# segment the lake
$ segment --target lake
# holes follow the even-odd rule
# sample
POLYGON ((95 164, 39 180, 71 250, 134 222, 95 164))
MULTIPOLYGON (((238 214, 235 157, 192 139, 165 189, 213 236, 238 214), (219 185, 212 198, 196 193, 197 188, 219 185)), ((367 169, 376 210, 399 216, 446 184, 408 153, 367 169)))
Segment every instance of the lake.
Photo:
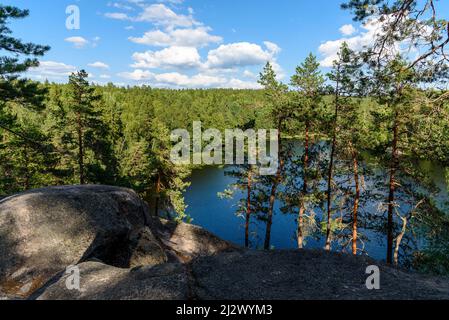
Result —
MULTIPOLYGON (((193 171, 190 179, 191 185, 185 193, 185 199, 188 206, 187 213, 193 219, 192 223, 205 228, 221 238, 232 242, 243 247, 245 242, 244 218, 236 215, 236 207, 239 200, 246 195, 237 193, 233 199, 220 199, 217 194, 224 191, 237 179, 225 174, 226 169, 217 167, 207 167, 193 171)), ((296 236, 297 216, 293 214, 285 214, 280 211, 281 204, 279 200, 275 203, 275 214, 273 220, 271 239, 271 245, 276 249, 291 249, 297 248, 296 236)), ((438 188, 435 198, 441 208, 445 207, 449 198, 447 178, 447 170, 437 165, 424 162, 420 164, 438 188)), ((386 234, 376 231, 364 229, 359 225, 359 232, 365 236, 364 247, 365 253, 377 260, 384 260, 386 255, 386 234)), ((251 221, 250 232, 251 248, 262 248, 265 235, 265 222, 258 221, 254 216, 251 221)), ((305 248, 324 248, 324 235, 305 239, 305 248)), ((417 237, 414 250, 418 250, 425 245, 425 240, 417 237)), ((361 210, 375 210, 376 203, 367 203, 361 210)), ((388 172, 379 168, 380 174, 387 178, 388 172)), ((343 250, 334 243, 333 250, 343 250)), ((369 188, 369 180, 366 184, 369 188)), ((407 254, 413 254, 412 250, 407 254)))

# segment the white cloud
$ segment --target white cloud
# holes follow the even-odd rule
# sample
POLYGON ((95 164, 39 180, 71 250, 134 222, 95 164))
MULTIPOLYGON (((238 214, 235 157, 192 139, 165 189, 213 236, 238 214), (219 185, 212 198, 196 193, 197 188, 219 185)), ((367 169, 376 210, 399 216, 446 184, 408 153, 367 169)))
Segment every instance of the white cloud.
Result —
POLYGON ((281 80, 285 78, 285 74, 284 71, 280 65, 276 60, 272 60, 271 62, 273 69, 275 72, 278 80, 281 80))
POLYGON ((243 81, 239 79, 234 79, 236 78, 229 80, 225 86, 223 86, 224 88, 243 89, 261 89, 261 86, 257 82, 243 81))
POLYGON ((204 27, 197 27, 199 28, 176 29, 165 32, 159 30, 155 30, 147 32, 140 38, 132 37, 128 38, 133 42, 153 46, 180 46, 203 47, 211 43, 218 43, 222 41, 222 37, 211 35, 209 34, 210 28, 204 27))
POLYGON ((75 47, 79 49, 84 47, 90 42, 84 38, 79 36, 74 36, 76 37, 70 37, 65 39, 66 42, 72 43, 75 47))
POLYGON ((141 69, 137 69, 131 72, 122 72, 117 75, 125 79, 136 81, 140 81, 152 79, 151 78, 155 75, 149 71, 139 70, 141 69))
POLYGON ((356 32, 356 28, 351 24, 345 24, 347 25, 343 25, 339 30, 344 36, 349 36, 355 33, 356 32))
POLYGON ((99 76, 101 79, 110 79, 111 77, 112 76, 105 74, 103 74, 99 76))
POLYGON ((139 14, 135 20, 137 21, 150 22, 156 25, 161 26, 168 28, 181 27, 191 27, 195 25, 199 25, 198 21, 195 21, 192 15, 187 15, 177 14, 172 10, 163 4, 154 4, 144 8, 143 12, 139 14))
POLYGON ((199 67, 201 64, 201 58, 196 48, 190 47, 182 47, 174 46, 158 51, 149 51, 141 53, 134 53, 132 56, 135 62, 132 66, 134 68, 146 68, 150 69, 159 68, 190 68, 199 67))
POLYGON ((51 61, 41 61, 39 66, 35 68, 31 68, 28 72, 32 77, 40 79, 60 79, 65 78, 72 74, 72 73, 77 71, 77 68, 75 66, 64 64, 66 63, 51 61))
POLYGON ((245 81, 235 78, 227 78, 219 76, 214 76, 201 73, 191 76, 190 76, 176 72, 158 74, 139 69, 137 69, 132 72, 125 72, 118 74, 120 77, 137 82, 149 84, 156 87, 181 88, 222 88, 245 89, 260 89, 261 87, 257 82, 245 81))
POLYGON ((245 42, 241 42, 239 43, 234 43, 225 45, 221 45, 219 48, 209 51, 206 65, 210 68, 221 68, 225 69, 230 68, 246 66, 261 65, 274 59, 275 52, 272 51, 275 44, 270 43, 268 50, 265 50, 260 46, 256 44, 245 42))
POLYGON ((190 77, 186 75, 178 73, 165 73, 161 74, 155 75, 155 79, 156 83, 177 86, 177 87, 198 88, 215 87, 227 83, 225 78, 199 74, 190 77))
POLYGON ((110 2, 109 1, 108 6, 111 7, 118 9, 131 11, 135 9, 134 8, 126 4, 119 2, 110 2))
POLYGON ((96 62, 88 64, 88 66, 95 68, 104 69, 109 69, 109 65, 106 64, 106 63, 99 61, 96 62))
POLYGON ((127 15, 128 14, 115 12, 113 13, 105 13, 105 17, 112 19, 119 20, 132 20, 132 18, 127 15))
POLYGON ((135 43, 148 45, 155 46, 167 46, 173 43, 172 39, 171 39, 170 35, 160 30, 152 30, 154 31, 149 31, 145 33, 142 37, 138 38, 139 37, 129 37, 129 40, 135 43))
MULTIPOLYGON (((157 87, 184 88, 222 88, 257 89, 261 86, 256 83, 257 75, 250 71, 252 66, 261 67, 268 61, 272 63, 280 80, 285 74, 276 60, 282 49, 275 43, 266 40, 262 45, 246 42, 225 44, 208 51, 205 56, 201 56, 199 49, 212 44, 218 44, 222 42, 223 38, 212 33, 212 29, 193 18, 194 10, 188 6, 183 14, 174 11, 182 0, 156 0, 160 3, 150 4, 142 0, 126 0, 130 3, 140 8, 140 12, 132 16, 127 13, 113 15, 109 14, 110 18, 140 22, 147 22, 152 24, 153 29, 140 36, 127 38, 132 42, 153 47, 166 47, 160 50, 151 50, 144 52, 135 52, 132 56, 134 63, 130 65, 134 70, 117 74, 122 78, 142 84, 147 84, 157 87)), ((131 26, 125 29, 131 30, 131 26)))
POLYGON ((243 73, 243 76, 248 77, 246 78, 257 79, 258 76, 254 73, 249 70, 245 70, 243 73))
POLYGON ((126 1, 132 4, 139 5, 143 5, 145 2, 145 0, 128 0, 126 1))
POLYGON ((274 56, 279 54, 281 52, 281 48, 276 44, 272 42, 268 41, 264 41, 264 44, 271 54, 272 55, 274 56))
POLYGON ((119 74, 120 77, 130 80, 141 82, 148 82, 155 86, 161 87, 173 87, 196 88, 217 87, 224 84, 228 81, 225 78, 199 74, 192 76, 185 75, 177 72, 156 74, 149 71, 141 70, 142 69, 137 69, 132 72, 124 72, 119 74))

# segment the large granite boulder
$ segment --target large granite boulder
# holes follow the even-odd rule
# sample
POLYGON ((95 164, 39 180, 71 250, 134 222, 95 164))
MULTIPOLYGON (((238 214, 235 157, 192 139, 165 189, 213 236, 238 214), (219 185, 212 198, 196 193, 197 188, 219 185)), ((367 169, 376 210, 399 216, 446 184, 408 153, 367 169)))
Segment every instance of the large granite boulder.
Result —
POLYGON ((132 269, 124 269, 106 265, 100 262, 91 261, 79 264, 78 266, 80 274, 80 289, 68 288, 67 283, 71 282, 70 273, 65 273, 56 277, 46 286, 42 289, 37 291, 32 298, 39 300, 182 300, 188 298, 188 282, 185 269, 181 264, 174 263, 170 263, 154 266, 144 266, 132 269))
POLYGON ((205 254, 210 254, 226 248, 229 244, 194 226, 164 222, 151 217, 147 206, 133 190, 104 186, 65 186, 34 190, 0 200, 0 294, 18 297, 27 297, 68 266, 97 258, 108 265, 123 268, 131 268, 142 265, 150 266, 172 261, 185 260, 184 255, 189 257, 205 254), (195 240, 199 244, 191 244, 195 240), (183 256, 177 255, 179 251, 183 256), (182 241, 180 237, 187 239, 182 241))

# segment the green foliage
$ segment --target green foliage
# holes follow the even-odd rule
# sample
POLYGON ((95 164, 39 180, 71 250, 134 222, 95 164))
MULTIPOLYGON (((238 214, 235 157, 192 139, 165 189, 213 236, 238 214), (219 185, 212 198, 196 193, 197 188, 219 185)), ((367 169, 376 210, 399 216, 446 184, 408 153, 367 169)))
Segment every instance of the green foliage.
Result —
POLYGON ((44 55, 49 47, 24 42, 12 36, 12 32, 8 26, 11 20, 26 18, 30 12, 11 6, 0 5, 0 50, 5 51, 6 55, 0 57, 0 138, 0 172, 1 176, 0 187, 0 192, 5 193, 15 192, 41 185, 50 179, 47 174, 52 163, 50 153, 51 148, 48 143, 48 137, 41 132, 35 116, 30 110, 42 110, 45 90, 40 84, 19 78, 20 74, 32 67, 38 66, 37 57, 44 55))

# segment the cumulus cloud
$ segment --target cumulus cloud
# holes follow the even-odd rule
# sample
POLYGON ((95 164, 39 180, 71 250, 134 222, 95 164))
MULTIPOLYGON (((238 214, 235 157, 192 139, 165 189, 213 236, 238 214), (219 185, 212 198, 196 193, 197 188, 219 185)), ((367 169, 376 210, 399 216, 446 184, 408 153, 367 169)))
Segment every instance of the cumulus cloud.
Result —
POLYGON ((152 29, 141 36, 134 36, 127 38, 132 42, 153 47, 164 47, 160 50, 151 50, 144 52, 135 52, 132 56, 133 62, 130 66, 136 70, 120 73, 119 76, 128 80, 158 86, 181 88, 201 88, 212 87, 223 88, 256 89, 261 87, 255 82, 258 75, 253 74, 246 68, 255 67, 261 67, 268 61, 272 63, 280 79, 284 76, 282 69, 276 59, 282 49, 275 43, 266 40, 262 45, 246 42, 222 44, 201 56, 199 49, 203 48, 212 44, 219 44, 223 42, 223 38, 212 33, 212 29, 193 18, 194 10, 189 8, 183 13, 176 12, 181 1, 177 0, 160 0, 155 4, 150 4, 142 0, 126 0, 141 11, 131 16, 126 12, 106 15, 110 18, 135 22, 146 22, 152 24, 152 29), (244 73, 242 69, 246 69, 244 73))
POLYGON ((351 24, 345 24, 347 25, 343 25, 339 30, 344 36, 348 36, 352 35, 356 32, 356 28, 351 24))
POLYGON ((222 41, 222 37, 215 36, 208 33, 212 30, 207 27, 200 27, 196 28, 178 29, 173 29, 166 32, 159 30, 154 30, 147 32, 141 37, 130 37, 129 40, 136 43, 152 46, 180 46, 203 47, 211 43, 218 43, 222 41))
POLYGON ((241 89, 261 89, 261 85, 259 83, 250 81, 243 81, 239 79, 233 78, 234 79, 230 79, 224 87, 226 88, 241 89))
POLYGON ((268 50, 271 54, 273 56, 277 55, 281 52, 281 48, 276 44, 272 42, 268 41, 264 41, 264 44, 268 50))
POLYGON ((75 47, 76 48, 80 49, 86 46, 89 42, 89 41, 82 37, 78 36, 73 36, 75 37, 69 37, 64 40, 67 42, 72 43, 75 47))
POLYGON ((201 74, 190 76, 176 72, 156 74, 145 70, 137 69, 132 72, 124 72, 119 74, 119 76, 124 78, 130 80, 141 82, 147 82, 153 85, 158 86, 174 87, 195 88, 218 87, 216 86, 224 85, 227 81, 225 78, 201 74))
POLYGON ((118 9, 131 11, 135 9, 131 6, 126 4, 127 3, 117 2, 110 2, 109 1, 108 6, 111 7, 118 9))
POLYGON ((243 73, 243 76, 248 77, 246 78, 257 79, 258 76, 256 74, 249 70, 245 70, 243 73))
POLYGON ((277 45, 271 42, 265 42, 265 48, 253 43, 242 42, 224 45, 209 51, 206 61, 202 62, 201 57, 197 49, 193 47, 172 46, 158 51, 149 51, 133 54, 134 63, 130 66, 136 69, 131 72, 122 72, 119 76, 129 80, 140 82, 144 81, 152 85, 161 86, 189 88, 201 88, 210 87, 246 89, 257 89, 261 87, 255 81, 258 76, 247 69, 242 73, 240 68, 251 66, 263 66, 267 61, 271 62, 280 79, 285 75, 276 60, 276 56, 281 50, 277 45), (181 69, 196 69, 199 73, 193 76, 180 73, 181 69), (176 72, 156 73, 145 69, 176 69, 176 72), (241 80, 239 74, 251 81, 241 80))
POLYGON ((28 72, 33 78, 42 79, 56 79, 56 80, 68 77, 68 76, 77 71, 77 69, 75 66, 64 64, 66 63, 51 61, 41 61, 39 66, 35 68, 31 68, 28 72))
POLYGON ((152 72, 145 70, 137 69, 131 72, 122 72, 118 74, 118 76, 123 78, 129 80, 137 81, 150 80, 154 74, 152 72))
POLYGON ((105 17, 112 19, 119 20, 132 20, 132 18, 128 16, 128 15, 124 13, 114 12, 107 12, 109 13, 105 13, 105 17))
POLYGON ((104 69, 109 69, 109 65, 106 64, 106 63, 99 61, 96 62, 88 64, 88 66, 95 68, 104 69))
POLYGON ((228 79, 228 78, 217 76, 213 76, 201 73, 191 76, 190 76, 176 72, 156 74, 148 71, 138 69, 131 72, 120 73, 119 76, 124 78, 130 80, 142 83, 148 83, 155 87, 184 88, 222 88, 245 89, 259 89, 261 88, 259 84, 255 82, 245 81, 235 78, 228 79))
POLYGON ((259 45, 247 42, 241 42, 239 43, 235 43, 223 45, 216 49, 209 51, 207 59, 206 66, 210 68, 220 68, 225 69, 237 67, 259 65, 269 61, 273 60, 274 56, 273 48, 272 44, 268 50, 265 50, 259 45))
POLYGON ((149 51, 141 53, 134 53, 132 57, 135 62, 132 66, 134 68, 144 68, 148 69, 163 68, 163 69, 172 68, 185 69, 190 68, 199 67, 201 63, 201 58, 196 48, 190 47, 184 47, 174 46, 158 51, 149 51))
POLYGON ((187 15, 177 14, 172 10, 163 4, 154 4, 144 8, 143 12, 142 12, 134 19, 137 21, 149 22, 154 24, 160 26, 168 28, 181 27, 190 27, 200 24, 191 15, 187 15))
POLYGON ((155 79, 157 83, 162 84, 172 85, 180 87, 194 88, 198 88, 215 87, 222 84, 226 82, 225 78, 199 74, 192 76, 188 76, 183 74, 177 73, 166 73, 162 74, 155 75, 155 79))

